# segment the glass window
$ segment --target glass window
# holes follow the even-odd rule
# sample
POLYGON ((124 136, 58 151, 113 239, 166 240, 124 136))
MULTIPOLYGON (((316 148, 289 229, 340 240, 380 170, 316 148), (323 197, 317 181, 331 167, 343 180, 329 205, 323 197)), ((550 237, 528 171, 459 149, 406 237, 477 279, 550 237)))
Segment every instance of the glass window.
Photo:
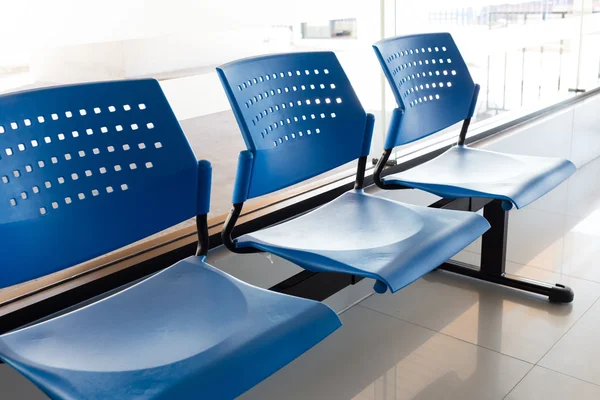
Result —
POLYGON ((581 8, 580 12, 581 16, 581 45, 579 59, 579 71, 577 88, 583 90, 588 90, 597 86, 600 81, 600 0, 581 0, 580 4, 581 8))
POLYGON ((447 31, 452 34, 468 65, 474 80, 481 85, 475 120, 483 120, 508 111, 530 106, 542 101, 547 102, 569 94, 569 90, 576 87, 580 19, 573 0, 513 1, 426 0, 411 4, 409 9, 407 0, 396 0, 396 33, 400 35, 425 32, 447 31))

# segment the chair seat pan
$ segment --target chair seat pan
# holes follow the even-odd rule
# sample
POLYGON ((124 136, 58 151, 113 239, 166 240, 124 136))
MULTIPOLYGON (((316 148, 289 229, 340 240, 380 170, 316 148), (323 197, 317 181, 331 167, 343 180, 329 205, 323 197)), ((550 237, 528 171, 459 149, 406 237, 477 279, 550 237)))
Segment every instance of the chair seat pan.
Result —
POLYGON ((199 257, 190 257, 143 281, 111 296, 55 318, 0 336, 0 358, 23 374, 54 399, 231 399, 247 390, 322 340, 341 325, 337 314, 324 304, 256 288, 226 274, 207 264, 199 257))
POLYGON ((433 160, 403 172, 389 176, 384 179, 385 183, 400 184, 432 193, 445 198, 480 197, 509 201, 517 207, 521 208, 543 196, 571 176, 576 170, 574 164, 567 160, 562 159, 514 155, 461 146, 455 146, 433 160))
POLYGON ((254 247, 289 260, 311 271, 346 273, 376 279, 375 291, 384 292, 387 288, 395 292, 437 267, 483 234, 489 227, 488 221, 476 213, 436 209, 405 204, 367 194, 361 191, 350 191, 319 208, 287 222, 239 237, 237 247, 254 247))

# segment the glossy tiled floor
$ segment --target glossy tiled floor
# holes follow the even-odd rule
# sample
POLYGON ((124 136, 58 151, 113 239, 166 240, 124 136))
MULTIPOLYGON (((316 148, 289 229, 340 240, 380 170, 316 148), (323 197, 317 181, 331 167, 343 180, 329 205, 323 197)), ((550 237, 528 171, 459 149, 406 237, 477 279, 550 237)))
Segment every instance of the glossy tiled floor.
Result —
MULTIPOLYGON (((373 295, 342 314, 343 327, 310 351, 241 397, 245 400, 258 399, 344 399, 367 400, 411 399, 426 400, 455 399, 511 399, 600 399, 600 239, 600 158, 581 168, 573 177, 554 192, 523 210, 511 212, 507 269, 510 273, 540 280, 558 282, 571 286, 575 292, 575 301, 569 305, 550 304, 545 299, 442 272, 434 272, 394 295, 373 295)), ((456 258, 473 263, 478 260, 476 243, 456 258)))

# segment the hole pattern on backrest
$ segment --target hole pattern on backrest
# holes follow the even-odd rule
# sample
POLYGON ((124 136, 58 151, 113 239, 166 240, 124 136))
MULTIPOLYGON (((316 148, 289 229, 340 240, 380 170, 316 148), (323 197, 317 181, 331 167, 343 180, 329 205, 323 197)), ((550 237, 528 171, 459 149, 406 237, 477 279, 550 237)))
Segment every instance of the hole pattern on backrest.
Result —
MULTIPOLYGON (((154 129, 154 122, 145 122, 152 116, 149 114, 140 114, 136 117, 145 125, 148 130, 154 129)), ((141 138, 131 137, 132 144, 138 141, 137 146, 140 150, 145 148, 145 143, 139 142, 141 138)), ((7 156, 13 156, 15 152, 14 148, 6 146, 4 150, 7 156)), ((60 141, 64 141, 69 139, 64 133, 58 132, 55 137, 60 141)), ((18 143, 16 149, 21 152, 25 152, 27 149, 26 145, 22 143, 18 143)), ((68 152, 63 153, 64 161, 71 161, 74 157, 68 152)), ((35 119, 40 125, 46 122, 45 116, 37 116, 35 119)), ((34 167, 30 163, 24 166, 26 172, 30 173, 34 171, 34 167)), ((36 139, 31 139, 30 142, 33 148, 38 147, 41 143, 36 139)), ((33 125, 31 119, 27 118, 23 120, 25 128, 33 125)), ((13 130, 19 130, 19 123, 14 121, 9 123, 13 130)), ((70 132, 73 139, 80 138, 78 130, 74 130, 70 132)), ((88 115, 87 110, 82 108, 78 110, 79 115, 83 117, 88 115)), ((129 124, 131 131, 137 131, 139 127, 138 123, 129 124)), ((47 207, 39 207, 40 214, 45 215, 49 212, 47 207)), ((36 165, 40 168, 45 168, 45 160, 38 160, 36 165)), ((85 131, 88 136, 94 135, 94 129, 86 127, 85 131)), ((82 158, 86 156, 86 151, 82 149, 77 151, 77 155, 82 158)), ((16 169, 12 171, 15 178, 21 178, 20 170, 16 169)), ((79 179, 78 173, 74 172, 70 175, 73 182, 79 179)), ((53 113, 49 115, 54 122, 59 119, 58 113, 53 113)), ((51 136, 46 136, 42 143, 51 144, 52 140, 51 136)), ((35 156, 44 157, 47 149, 43 148, 35 156)), ((59 163, 57 156, 51 156, 50 160, 54 165, 59 163)), ((140 103, 138 107, 141 112, 147 110, 146 104, 140 103)), ((33 185, 33 194, 39 194, 40 190, 38 185, 33 185)), ((13 207, 18 205, 15 199, 11 197, 8 202, 13 207)), ((93 110, 95 114, 101 114, 102 108, 94 106, 93 110)), ((122 147, 124 151, 128 151, 131 147, 129 143, 124 143, 122 147)), ((110 112, 117 112, 115 106, 109 106, 105 109, 110 112)), ((131 111, 132 107, 127 104, 122 106, 124 111, 131 111)), ((115 126, 115 131, 120 132, 124 130, 121 124, 115 126)), ((100 128, 100 133, 108 133, 109 129, 104 126, 100 128)), ((99 155, 101 151, 97 148, 92 148, 92 154, 99 155)), ((58 209, 58 203, 52 200, 51 209, 58 209)), ((85 177, 91 177, 93 174, 91 170, 85 170, 85 177)), ((61 176, 56 179, 59 184, 65 183, 64 177, 61 176)), ((116 148, 110 144, 107 148, 108 152, 114 152, 116 148)), ((82 201, 86 198, 84 193, 80 193, 76 196, 82 201)), ((72 118, 73 114, 70 110, 64 113, 67 118, 72 118)), ((27 192, 21 192, 21 198, 24 200, 28 199, 27 192)), ((96 189, 90 189, 93 195, 98 196, 100 192, 96 189)), ((137 169, 136 163, 129 163, 131 170, 137 169)), ((49 189, 52 187, 50 181, 46 181, 44 186, 49 189)), ((8 176, 3 176, 3 183, 9 183, 8 176)), ((120 165, 114 165, 115 171, 121 171, 120 165)), ((153 166, 152 162, 148 160, 144 164, 153 166)), ((67 204, 71 204, 70 197, 65 197, 68 199, 67 204)), ((104 167, 100 167, 100 171, 106 171, 104 167)), ((127 184, 121 184, 122 187, 128 187, 127 184)), ((155 146, 158 150, 163 146, 155 146)), ((68 148, 76 144, 74 142, 68 148)))
POLYGON ((451 36, 445 33, 417 35, 387 39, 377 43, 375 47, 381 64, 399 106, 405 110, 405 119, 410 115, 416 115, 410 119, 428 120, 427 128, 421 137, 435 132, 466 118, 470 107, 474 88, 474 84, 464 61, 451 36))
POLYGON ((309 129, 305 126, 319 126, 318 121, 329 118, 336 118, 334 103, 342 104, 342 97, 338 97, 339 93, 328 68, 321 69, 292 70, 284 72, 262 74, 257 77, 248 79, 237 86, 239 92, 252 92, 244 103, 245 108, 250 109, 250 122, 252 126, 260 128, 260 138, 265 142, 272 142, 274 146, 288 142, 290 138, 294 139, 309 136, 320 128, 309 129), (266 82, 278 80, 278 82, 267 87, 266 82), (315 83, 307 83, 311 75, 315 83), (323 104, 323 103, 332 107, 314 107, 323 104), (313 120, 313 125, 305 122, 313 120), (286 127, 290 129, 279 129, 286 127), (254 85, 256 90, 252 90, 254 85), (263 87, 259 86, 264 83, 263 87))
MULTIPOLYGON (((34 265, 55 270, 63 268, 142 238, 195 215, 197 207, 197 162, 157 82, 152 80, 140 80, 78 85, 37 90, 0 96, 0 124, 3 128, 0 140, 0 236, 8 249, 13 236, 24 237, 10 233, 23 221, 28 221, 32 229, 41 232, 32 244, 41 249, 37 255, 21 253, 11 258, 12 253, 3 252, 3 265, 25 266, 23 274, 34 265), (45 240, 57 252, 64 248, 63 258, 44 256, 45 240), (179 210, 165 211, 167 202, 177 202, 179 210), (85 240, 94 241, 94 245, 79 243, 85 240), (134 219, 129 227, 128 218, 134 219)), ((22 244, 14 243, 15 248, 23 248, 22 244)), ((0 276, 0 288, 5 280, 0 276)))
POLYGON ((253 173, 250 191, 253 196, 266 193, 310 177, 359 157, 361 152, 365 133, 366 115, 335 55, 329 52, 297 53, 252 58, 228 64, 218 69, 222 80, 226 88, 248 149, 255 153, 255 173, 263 176, 258 179, 266 180, 274 171, 262 170, 262 164, 282 163, 278 175, 282 178, 271 185, 254 183, 257 179, 253 173))
POLYGON ((444 58, 447 50, 445 46, 440 47, 436 46, 426 48, 405 50, 401 50, 394 53, 387 58, 386 62, 391 65, 397 65, 391 71, 394 80, 404 104, 410 107, 417 106, 428 101, 441 100, 440 93, 446 92, 451 92, 452 83, 453 77, 457 75, 457 70, 451 69, 452 58, 444 58), (417 54, 421 54, 420 59, 411 61, 408 61, 403 58, 410 55, 417 59, 417 54))
MULTIPOLYGON (((146 148, 143 142, 135 143, 142 139, 131 137, 131 143, 141 150, 146 148)), ((26 172, 30 173, 34 171, 34 167, 30 163, 23 166, 26 172)), ((15 154, 12 147, 5 147, 5 152, 9 157, 15 154)), ((68 140, 65 134, 61 133, 56 134, 57 139, 61 141, 68 140)), ((44 160, 38 160, 36 164, 39 169, 44 168, 46 164, 44 160)), ((73 159, 72 154, 67 152, 63 154, 65 161, 69 161, 73 159)), ((36 138, 29 141, 32 147, 38 147, 40 144, 36 138)), ((58 164, 60 160, 55 156, 50 156, 49 161, 54 164, 58 164)), ((19 143, 16 148, 22 152, 27 150, 25 144, 19 143)), ((84 149, 77 151, 77 155, 82 158, 87 156, 84 149)), ((79 175, 75 171, 71 175, 72 180, 75 181, 79 179, 79 175)), ((34 195, 40 193, 39 186, 33 185, 33 191, 34 195)), ((131 147, 129 143, 124 143, 122 147, 124 151, 128 151, 131 147)), ((16 169, 13 172, 14 177, 19 178, 21 174, 20 170, 16 169)), ((44 149, 43 149, 35 156, 46 158, 44 149)), ((99 155, 101 151, 97 148, 92 148, 92 154, 99 155)), ((92 170, 85 170, 85 176, 89 177, 93 175, 92 170)), ((3 184, 10 183, 8 178, 5 174, 2 179, 3 184)), ((48 210, 42 206, 39 213, 46 215, 48 210)), ((101 114, 101 108, 95 106, 94 110, 95 114, 101 114)), ((78 113, 82 116, 88 115, 85 109, 81 109, 78 113)), ((79 138, 78 131, 72 131, 72 138, 79 138)), ((51 137, 46 137, 46 140, 41 143, 52 144, 51 137)), ((65 179, 59 176, 56 181, 63 185, 65 179)), ((10 124, 13 129, 18 129, 18 123, 11 122, 10 124)), ((150 122, 145 124, 150 129, 154 129, 154 123, 150 122)), ((115 152, 114 146, 110 145, 107 148, 108 152, 115 152)), ((132 131, 138 130, 138 124, 131 124, 132 131)), ((31 126, 31 119, 25 119, 25 126, 31 126)), ((93 134, 93 129, 89 128, 85 130, 89 136, 93 134)), ((46 122, 43 117, 36 118, 40 124, 46 122)), ((17 205, 12 197, 9 202, 12 207, 17 205)), ((146 104, 140 104, 139 110, 146 110, 146 104)), ((58 114, 52 113, 52 120, 58 120, 58 114)), ((139 115, 140 120, 144 120, 152 117, 139 115)), ((130 163, 131 170, 136 169, 136 163, 130 163)), ((45 184, 45 188, 51 188, 51 184, 48 180, 45 184)), ((27 199, 26 192, 21 192, 22 199, 27 199)), ((97 189, 91 189, 96 197, 99 193, 97 189)), ((153 166, 152 161, 146 161, 145 165, 153 166)), ((129 111, 132 109, 125 104, 124 110, 129 111)), ((86 196, 79 193, 78 197, 83 200, 86 196)), ((122 170, 120 166, 116 163, 115 170, 122 170)), ((103 127, 102 133, 108 133, 107 129, 103 127)), ((98 171, 105 172, 105 168, 101 167, 98 171)), ((72 116, 71 112, 66 112, 67 117, 72 116)), ((154 147, 161 150, 162 145, 154 147)), ((52 206, 53 210, 59 207, 57 206, 52 206)), ((67 204, 72 203, 68 200, 67 204)), ((53 202, 54 205, 59 203, 53 202)))

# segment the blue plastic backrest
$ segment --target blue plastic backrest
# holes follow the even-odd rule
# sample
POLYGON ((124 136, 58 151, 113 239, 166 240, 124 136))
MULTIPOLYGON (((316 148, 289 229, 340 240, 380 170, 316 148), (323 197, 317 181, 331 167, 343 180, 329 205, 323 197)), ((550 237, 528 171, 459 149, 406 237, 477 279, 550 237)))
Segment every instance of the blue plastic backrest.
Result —
POLYGON ((248 149, 240 155, 233 202, 238 203, 284 188, 330 170, 369 153, 372 129, 367 126, 367 116, 336 56, 331 52, 307 52, 262 56, 236 61, 216 68, 220 77, 248 149))
POLYGON ((0 96, 0 243, 0 288, 46 275, 91 259, 150 235, 196 215, 209 212, 210 164, 206 161, 198 163, 158 83, 154 80, 138 80, 75 85, 34 90, 0 96))
POLYGON ((398 106, 402 111, 399 121, 394 121, 386 139, 385 148, 390 149, 428 136, 472 116, 475 104, 471 107, 475 90, 475 86, 467 67, 454 41, 449 33, 433 33, 391 38, 377 42, 373 47, 396 99, 398 106))

